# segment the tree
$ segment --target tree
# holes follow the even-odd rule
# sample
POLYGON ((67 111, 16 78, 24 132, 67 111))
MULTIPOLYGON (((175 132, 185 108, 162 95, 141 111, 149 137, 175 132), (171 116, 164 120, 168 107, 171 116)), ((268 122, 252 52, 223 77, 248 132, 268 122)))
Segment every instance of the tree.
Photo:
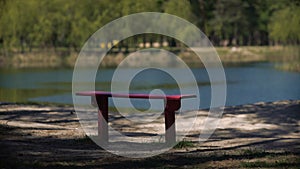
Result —
MULTIPOLYGON (((249 3, 248 5, 247 1, 235 0, 228 1, 224 0, 218 0, 216 3, 214 11, 214 17, 210 22, 210 24, 212 28, 211 33, 215 36, 220 37, 220 39, 223 39, 223 45, 230 45, 228 46, 235 45, 240 45, 243 37, 244 36, 241 35, 246 34, 250 35, 251 30, 248 29, 252 27, 256 25, 252 24, 249 28, 249 19, 245 13, 245 9, 249 7, 249 3), (228 42, 226 43, 224 44, 224 42, 228 42)), ((220 43, 220 41, 217 42, 220 43)))
POLYGON ((289 0, 288 2, 284 3, 280 2, 277 4, 273 5, 274 12, 273 12, 269 26, 270 35, 275 41, 280 42, 291 44, 295 44, 299 43, 300 39, 300 1, 294 0, 289 0))
POLYGON ((208 22, 214 17, 213 11, 214 9, 214 5, 216 2, 216 0, 204 1, 206 0, 190 0, 191 5, 193 14, 194 15, 196 19, 194 20, 196 21, 195 24, 208 36, 212 29, 210 26, 208 22))

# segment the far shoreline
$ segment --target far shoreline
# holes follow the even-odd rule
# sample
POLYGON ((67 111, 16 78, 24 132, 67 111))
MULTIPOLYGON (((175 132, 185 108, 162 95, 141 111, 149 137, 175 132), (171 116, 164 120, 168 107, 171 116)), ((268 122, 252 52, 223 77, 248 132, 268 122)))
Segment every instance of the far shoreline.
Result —
MULTIPOLYGON (((243 64, 247 64, 261 62, 269 62, 280 63, 276 68, 287 71, 291 71, 300 72, 300 68, 299 51, 298 47, 288 46, 242 46, 238 47, 215 47, 216 50, 224 66, 229 66, 243 64)), ((67 52, 63 48, 61 52, 57 49, 56 51, 50 50, 44 49, 46 50, 39 50, 31 52, 19 53, 15 52, 9 57, 0 56, 0 68, 60 68, 64 67, 69 68, 73 68, 78 57, 78 53, 74 51, 67 52)), ((127 55, 127 54, 120 52, 111 52, 106 55, 105 59, 101 62, 101 67, 106 68, 113 68, 117 66, 127 55)), ((181 52, 176 50, 175 54, 185 61, 188 66, 192 67, 203 67, 197 56, 189 50, 181 52)), ((87 66, 89 62, 94 63, 97 58, 89 58, 87 61, 87 66)))

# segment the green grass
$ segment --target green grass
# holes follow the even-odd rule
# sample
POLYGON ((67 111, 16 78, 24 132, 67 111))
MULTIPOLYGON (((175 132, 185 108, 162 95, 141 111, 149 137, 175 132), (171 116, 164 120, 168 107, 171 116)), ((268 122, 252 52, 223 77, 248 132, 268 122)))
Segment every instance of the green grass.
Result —
POLYGON ((265 150, 253 148, 248 148, 250 149, 241 150, 240 155, 243 159, 244 160, 240 161, 240 166, 244 168, 298 168, 295 166, 300 166, 300 160, 299 156, 296 155, 298 154, 291 153, 285 152, 287 153, 276 153, 266 152, 265 150))
POLYGON ((294 62, 287 62, 279 64, 278 64, 274 67, 280 70, 295 72, 300 72, 300 61, 296 62, 298 61, 294 62))
POLYGON ((245 149, 241 150, 240 155, 247 156, 262 156, 266 155, 267 152, 263 151, 265 150, 253 148, 248 148, 250 149, 245 149))
POLYGON ((172 148, 179 149, 188 148, 195 147, 194 143, 190 141, 189 141, 184 140, 179 142, 172 148))
MULTIPOLYGON (((230 47, 215 47, 216 50, 221 59, 225 63, 229 62, 232 63, 241 62, 266 61, 279 61, 283 62, 296 60, 294 58, 299 58, 300 48, 297 46, 240 46, 238 51, 232 51, 230 47)), ((57 50, 60 52, 49 52, 49 50, 41 50, 35 49, 34 52, 22 54, 14 53, 11 57, 7 58, 0 56, 0 60, 3 60, 1 64, 2 67, 8 66, 19 67, 63 67, 61 66, 69 67, 73 67, 77 57, 77 53, 73 51, 71 52, 66 52, 66 49, 62 48, 57 50)), ((200 59, 187 51, 180 53, 180 50, 176 48, 168 48, 166 49, 180 56, 187 54, 186 60, 188 65, 190 64, 192 65, 196 62, 197 64, 193 66, 202 66, 198 63, 200 59)), ((107 54, 108 59, 103 61, 103 65, 110 67, 118 66, 117 65, 120 62, 115 58, 120 53, 114 52, 107 54)), ((130 49, 130 52, 134 52, 136 49, 130 49)))
POLYGON ((298 165, 299 165, 299 163, 293 162, 288 161, 287 159, 282 159, 284 160, 275 160, 275 162, 271 161, 273 162, 267 161, 260 161, 256 160, 258 161, 248 162, 241 162, 241 167, 250 168, 290 168, 294 166, 294 167, 298 165))
MULTIPOLYGON (((90 144, 95 144, 89 136, 85 135, 84 137, 75 139, 74 141, 77 143, 90 144)), ((90 136, 93 137, 97 137, 95 136, 90 136)))

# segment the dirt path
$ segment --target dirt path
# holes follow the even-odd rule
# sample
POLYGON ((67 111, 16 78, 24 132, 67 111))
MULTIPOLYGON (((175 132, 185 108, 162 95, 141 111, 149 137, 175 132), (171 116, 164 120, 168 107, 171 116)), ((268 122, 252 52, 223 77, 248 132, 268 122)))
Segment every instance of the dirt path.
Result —
MULTIPOLYGON (((298 168, 300 164, 300 101, 280 101, 269 103, 259 103, 225 108, 225 111, 217 129, 210 139, 202 144, 198 144, 199 130, 195 130, 188 134, 185 140, 192 141, 192 146, 187 145, 182 148, 173 149, 163 154, 149 158, 133 159, 118 156, 107 152, 99 147, 86 137, 80 125, 72 107, 63 107, 32 105, 8 104, 0 103, 0 168, 116 168, 229 168, 255 168, 259 167, 284 168, 298 168)), ((133 136, 142 137, 136 133, 146 132, 151 134, 150 127, 155 128, 158 133, 164 131, 162 121, 159 120, 149 126, 145 125, 141 126, 134 126, 130 129, 121 129, 121 127, 126 121, 121 118, 112 117, 113 121, 111 122, 114 127, 120 127, 120 131, 132 133, 133 136)), ((207 116, 207 111, 198 111, 198 117, 207 116)), ((204 118, 199 118, 197 122, 201 128, 204 118)))

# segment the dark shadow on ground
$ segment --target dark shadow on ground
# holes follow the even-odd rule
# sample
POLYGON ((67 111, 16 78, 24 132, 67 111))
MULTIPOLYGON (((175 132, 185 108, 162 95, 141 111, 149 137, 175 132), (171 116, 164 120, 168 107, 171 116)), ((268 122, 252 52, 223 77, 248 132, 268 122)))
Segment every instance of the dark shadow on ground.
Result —
MULTIPOLYGON (((32 135, 27 131, 38 130, 45 133, 46 128, 27 128, 13 127, 5 125, 0 125, 0 168, 103 168, 204 168, 227 168, 226 165, 230 165, 234 168, 245 167, 249 166, 271 168, 296 168, 300 166, 300 142, 299 137, 282 137, 282 134, 289 133, 296 135, 299 133, 300 109, 300 104, 281 104, 273 105, 266 103, 253 106, 242 106, 226 108, 224 115, 229 114, 243 114, 255 113, 257 119, 264 122, 281 126, 273 130, 265 129, 254 130, 250 132, 233 128, 217 130, 207 142, 224 141, 236 138, 247 139, 256 138, 258 139, 249 143, 227 146, 222 145, 212 146, 205 146, 194 144, 200 147, 185 151, 176 151, 172 150, 163 154, 148 158, 132 159, 114 155, 102 149, 87 137, 75 138, 60 138, 49 135, 37 137, 32 135), (271 161, 276 158, 275 162, 253 164, 246 161, 259 160, 267 160, 271 161), (233 165, 234 160, 237 164, 233 165)), ((47 113, 49 111, 44 110, 26 111, 0 112, 1 119, 9 120, 26 116, 47 113)), ((60 113, 59 117, 64 117, 64 119, 44 122, 43 120, 52 117, 47 115, 37 121, 45 124, 78 123, 75 119, 69 119, 75 117, 67 111, 61 110, 49 110, 50 112, 55 111, 60 113)), ((135 137, 144 136, 156 136, 152 133, 133 133, 131 132, 126 135, 135 137)), ((192 134, 187 137, 198 137, 198 134, 192 134)))

